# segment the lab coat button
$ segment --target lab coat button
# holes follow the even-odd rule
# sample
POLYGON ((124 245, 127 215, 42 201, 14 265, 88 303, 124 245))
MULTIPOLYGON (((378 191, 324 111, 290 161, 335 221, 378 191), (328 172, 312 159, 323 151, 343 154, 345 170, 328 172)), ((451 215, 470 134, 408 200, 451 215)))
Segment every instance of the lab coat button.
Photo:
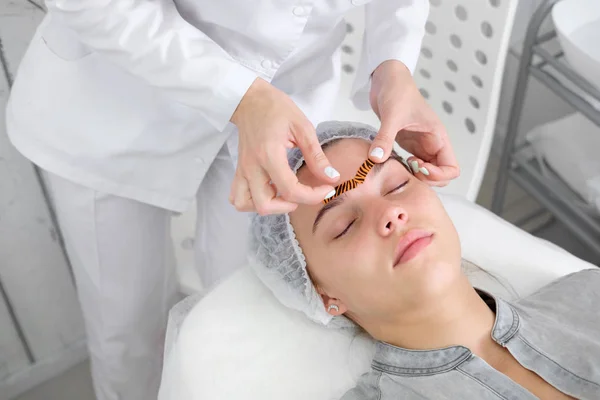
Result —
POLYGON ((204 159, 201 157, 197 157, 193 160, 195 160, 195 162, 202 164, 204 163, 204 159))
POLYGON ((358 6, 364 4, 364 1, 362 0, 351 0, 351 3, 356 6, 358 6))
POLYGON ((265 69, 270 69, 272 66, 272 64, 270 60, 264 60, 261 62, 261 66, 265 69))
POLYGON ((295 7, 294 6, 293 13, 294 15, 300 17, 305 15, 305 11, 303 7, 299 6, 295 7))

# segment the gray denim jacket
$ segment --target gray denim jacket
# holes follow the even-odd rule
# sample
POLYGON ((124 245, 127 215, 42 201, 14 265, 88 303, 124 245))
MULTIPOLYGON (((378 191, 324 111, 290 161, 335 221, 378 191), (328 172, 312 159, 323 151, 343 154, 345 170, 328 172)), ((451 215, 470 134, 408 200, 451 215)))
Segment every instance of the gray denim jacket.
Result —
MULTIPOLYGON (((577 399, 600 400, 600 269, 590 269, 568 275, 546 286, 530 296, 511 303, 490 295, 492 308, 495 302, 496 320, 491 335, 495 341, 508 349, 521 365, 537 374, 557 389, 577 399)), ((525 400, 536 399, 534 395, 492 367, 465 347, 457 346, 437 350, 425 351, 407 350, 379 342, 372 364, 372 370, 362 376, 357 385, 343 396, 341 400, 356 400, 375 399, 379 400, 420 399, 476 400, 497 399, 525 400)), ((480 291, 484 300, 486 295, 480 291)))

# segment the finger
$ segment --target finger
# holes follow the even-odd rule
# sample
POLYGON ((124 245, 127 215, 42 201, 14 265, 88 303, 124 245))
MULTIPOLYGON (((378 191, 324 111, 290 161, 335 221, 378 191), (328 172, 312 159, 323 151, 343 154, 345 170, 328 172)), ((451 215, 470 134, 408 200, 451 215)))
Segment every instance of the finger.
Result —
POLYGON ((288 202, 280 198, 275 198, 269 202, 266 208, 256 211, 262 216, 266 215, 275 214, 284 214, 292 212, 296 210, 298 206, 298 204, 288 202))
POLYGON ((418 179, 427 183, 431 186, 439 186, 437 187, 445 186, 451 181, 444 178, 442 169, 434 164, 426 162, 418 158, 413 156, 408 158, 407 162, 414 174, 418 179))
POLYGON ((260 215, 264 215, 285 213, 293 211, 297 208, 297 204, 285 200, 277 196, 276 187, 271 182, 271 180, 264 169, 260 168, 256 168, 252 173, 248 182, 255 209, 260 215))
POLYGON ((407 162, 412 171, 415 176, 422 180, 437 181, 444 180, 439 177, 440 171, 438 167, 432 163, 428 163, 416 157, 412 156, 407 159, 407 162))
POLYGON ((430 129, 426 130, 420 130, 416 127, 409 128, 404 128, 397 133, 396 142, 405 150, 419 158, 425 160, 433 159, 444 145, 444 140, 439 137, 437 133, 430 129))
POLYGON ((237 211, 244 212, 250 212, 255 210, 254 205, 252 197, 247 180, 236 171, 232 184, 231 193, 229 197, 229 201, 235 207, 237 211))
POLYGON ((431 163, 436 168, 431 168, 432 175, 430 180, 441 181, 449 181, 456 178, 460 175, 460 171, 456 157, 453 149, 444 127, 441 123, 432 124, 433 128, 430 132, 420 134, 415 131, 402 131, 400 135, 406 135, 409 140, 415 141, 413 150, 407 149, 413 153, 417 158, 424 159, 431 163), (417 150, 421 150, 420 154, 417 150))
POLYGON ((396 120, 388 117, 383 119, 381 126, 369 149, 369 159, 374 162, 379 163, 383 162, 388 159, 393 149, 393 144, 397 134, 400 129, 396 120))
POLYGON ((457 178, 460 174, 459 167, 456 165, 437 165, 430 163, 425 163, 420 167, 426 169, 430 174, 426 177, 430 180, 440 182, 444 181, 448 182, 452 180, 457 178))
POLYGON ((429 181, 431 174, 430 169, 425 166, 426 162, 416 157, 412 156, 407 159, 407 162, 415 177, 416 177, 420 180, 425 181, 429 181))
POLYGON ((237 211, 242 212, 256 212, 256 209, 253 202, 251 198, 249 199, 244 200, 243 204, 242 204, 238 207, 236 207, 237 211))
POLYGON ((301 184, 295 174, 288 165, 287 156, 285 149, 281 149, 272 152, 265 169, 267 173, 279 192, 280 196, 286 201, 298 204, 317 204, 325 199, 335 189, 330 185, 325 185, 314 187, 301 184))
POLYGON ((446 180, 450 181, 456 178, 460 175, 460 168, 450 141, 446 133, 444 128, 442 127, 440 132, 443 142, 443 146, 437 154, 436 159, 436 163, 440 170, 440 180, 446 180))
POLYGON ((306 165, 315 176, 330 184, 334 184, 339 180, 340 174, 331 164, 324 153, 318 139, 314 128, 310 122, 306 120, 302 127, 292 129, 296 142, 304 157, 306 165))

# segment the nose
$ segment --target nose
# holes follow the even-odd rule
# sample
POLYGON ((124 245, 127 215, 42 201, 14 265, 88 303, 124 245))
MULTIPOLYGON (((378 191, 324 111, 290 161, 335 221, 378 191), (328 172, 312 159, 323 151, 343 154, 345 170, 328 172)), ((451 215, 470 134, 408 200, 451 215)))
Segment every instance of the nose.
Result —
POLYGON ((382 211, 377 226, 378 233, 383 236, 387 236, 396 232, 404 226, 408 220, 408 215, 403 207, 397 204, 391 202, 387 202, 380 205, 382 211))

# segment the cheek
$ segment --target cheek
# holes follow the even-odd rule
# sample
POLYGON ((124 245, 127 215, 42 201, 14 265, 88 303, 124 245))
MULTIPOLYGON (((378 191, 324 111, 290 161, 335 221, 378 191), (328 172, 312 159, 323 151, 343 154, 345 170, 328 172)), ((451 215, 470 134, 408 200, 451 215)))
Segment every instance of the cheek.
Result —
POLYGON ((460 243, 457 232, 440 199, 434 194, 421 203, 421 215, 426 215, 427 221, 432 229, 436 232, 436 245, 434 246, 435 260, 430 260, 445 264, 446 263, 455 265, 457 261, 460 262, 461 252, 460 243))
POLYGON ((430 224, 432 228, 436 230, 440 236, 448 238, 455 236, 455 229, 441 201, 435 192, 430 188, 420 187, 418 193, 412 198, 416 201, 411 202, 410 214, 419 223, 423 223, 430 224))
POLYGON ((459 258, 461 250, 458 234, 454 225, 439 198, 436 196, 431 202, 431 209, 436 209, 431 214, 434 218, 439 238, 443 242, 444 251, 448 256, 450 261, 456 261, 454 258, 458 255, 459 258))
POLYGON ((437 216, 439 212, 444 210, 441 202, 435 192, 425 184, 421 182, 415 184, 418 185, 411 197, 412 203, 410 204, 414 207, 413 214, 416 212, 419 215, 423 215, 432 214, 437 216))
POLYGON ((377 251, 376 243, 372 243, 367 239, 365 239, 366 235, 355 235, 361 240, 356 240, 353 238, 344 243, 343 249, 337 249, 333 246, 329 249, 327 257, 330 266, 327 278, 329 286, 337 290, 337 294, 341 296, 352 297, 360 296, 360 292, 367 291, 372 293, 373 287, 379 287, 384 277, 383 270, 386 262, 381 251, 377 251))

